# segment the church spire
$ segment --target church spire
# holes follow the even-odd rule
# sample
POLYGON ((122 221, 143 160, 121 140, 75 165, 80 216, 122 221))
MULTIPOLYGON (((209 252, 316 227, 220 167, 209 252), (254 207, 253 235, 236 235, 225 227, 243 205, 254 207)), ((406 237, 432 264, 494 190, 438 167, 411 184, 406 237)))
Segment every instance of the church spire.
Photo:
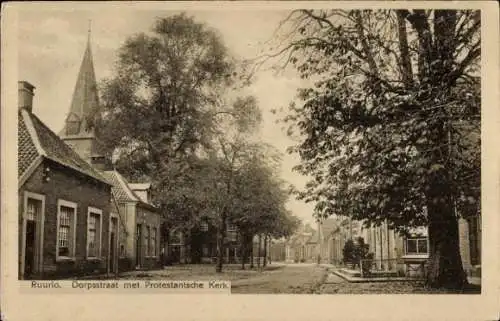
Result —
POLYGON ((98 107, 99 103, 98 99, 97 84, 94 67, 91 46, 91 23, 89 19, 88 38, 87 43, 82 62, 79 71, 71 102, 70 109, 62 135, 79 135, 83 134, 87 135, 91 132, 91 128, 93 124, 89 123, 98 107))
POLYGON ((90 44, 91 30, 91 19, 89 19, 88 24, 89 22, 88 27, 88 37, 87 42, 88 46, 90 44))
POLYGON ((66 119, 64 128, 60 134, 61 138, 69 145, 84 159, 93 165, 100 168, 107 166, 106 159, 103 147, 98 138, 99 134, 96 122, 96 118, 99 106, 97 84, 94 67, 91 46, 91 23, 89 19, 87 42, 83 57, 77 77, 69 112, 66 119))

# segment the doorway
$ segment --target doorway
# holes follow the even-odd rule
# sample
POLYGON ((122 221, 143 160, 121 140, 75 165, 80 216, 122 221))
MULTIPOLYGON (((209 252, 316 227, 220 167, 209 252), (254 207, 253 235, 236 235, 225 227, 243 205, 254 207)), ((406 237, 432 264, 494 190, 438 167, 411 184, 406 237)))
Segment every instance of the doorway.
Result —
POLYGON ((36 270, 35 266, 36 262, 35 258, 36 240, 36 222, 33 220, 27 220, 26 227, 25 255, 25 260, 24 273, 25 279, 31 279, 36 270))
POLYGON ((30 197, 32 193, 27 193, 25 200, 24 229, 22 255, 22 264, 21 275, 22 279, 34 279, 41 271, 42 253, 43 231, 43 196, 35 196, 38 198, 30 197))

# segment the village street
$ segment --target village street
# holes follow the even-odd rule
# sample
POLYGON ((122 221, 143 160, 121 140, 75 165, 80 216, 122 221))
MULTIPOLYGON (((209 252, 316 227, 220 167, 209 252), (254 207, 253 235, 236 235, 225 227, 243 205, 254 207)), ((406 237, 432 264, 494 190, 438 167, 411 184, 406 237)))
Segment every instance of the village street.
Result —
MULTIPOLYGON (((432 290, 425 287, 422 282, 414 281, 371 282, 351 283, 332 273, 333 266, 327 265, 318 265, 314 263, 304 263, 294 264, 274 263, 259 271, 255 268, 242 270, 240 265, 226 265, 222 274, 216 274, 214 266, 208 265, 184 265, 167 267, 163 270, 141 271, 126 272, 121 275, 119 279, 166 280, 230 280, 232 286, 231 293, 236 294, 321 294, 407 294, 430 293, 448 293, 443 290, 432 290)), ((472 294, 481 292, 478 287, 472 287, 464 292, 472 294)))

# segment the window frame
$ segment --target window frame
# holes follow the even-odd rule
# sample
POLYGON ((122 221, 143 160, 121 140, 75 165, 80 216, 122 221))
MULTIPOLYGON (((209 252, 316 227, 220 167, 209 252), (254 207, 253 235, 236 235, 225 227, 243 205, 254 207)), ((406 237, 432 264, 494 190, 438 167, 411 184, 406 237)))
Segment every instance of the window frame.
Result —
POLYGON ((158 232, 156 227, 152 227, 151 229, 150 240, 151 244, 152 242, 152 247, 153 253, 150 253, 150 257, 156 258, 157 256, 158 258, 158 252, 157 244, 158 232), (153 239, 153 235, 154 233, 154 237, 153 239))
POLYGON ((208 232, 209 230, 209 224, 207 220, 203 220, 200 224, 200 231, 203 232, 208 232))
POLYGON ((78 207, 77 203, 60 199, 58 199, 57 204, 57 215, 56 238, 56 262, 60 261, 69 260, 75 260, 76 256, 76 239, 77 217, 78 207), (60 225, 61 207, 73 208, 73 226, 70 226, 70 230, 71 244, 70 243, 71 252, 69 256, 63 256, 59 255, 59 231, 60 225))
POLYGON ((86 237, 86 257, 88 260, 92 260, 101 259, 102 251, 102 241, 103 223, 102 225, 103 219, 103 212, 101 209, 90 206, 89 206, 87 210, 87 214, 86 237), (95 256, 90 256, 89 250, 90 240, 89 236, 90 234, 89 225, 90 219, 92 215, 97 216, 98 214, 99 218, 99 231, 98 236, 96 232, 96 239, 98 238, 99 241, 98 244, 97 252, 95 256))
POLYGON ((416 236, 414 237, 409 237, 405 239, 405 255, 427 255, 429 254, 429 250, 428 237, 420 237, 416 236), (408 249, 408 241, 415 241, 416 251, 417 252, 409 252, 408 249), (424 252, 420 252, 419 249, 419 242, 425 242, 426 244, 426 251, 424 252))

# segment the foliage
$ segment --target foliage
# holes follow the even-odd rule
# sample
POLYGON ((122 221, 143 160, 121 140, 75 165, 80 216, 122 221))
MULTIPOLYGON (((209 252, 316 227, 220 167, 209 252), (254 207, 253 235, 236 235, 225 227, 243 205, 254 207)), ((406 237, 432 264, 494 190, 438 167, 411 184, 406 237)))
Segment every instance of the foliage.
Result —
POLYGON ((350 239, 346 241, 343 248, 343 260, 344 264, 353 264, 355 261, 355 244, 353 240, 350 239))
POLYGON ((302 161, 296 170, 313 178, 298 196, 306 202, 316 202, 316 212, 323 216, 346 215, 369 224, 378 225, 385 221, 394 229, 405 232, 411 227, 428 225, 435 285, 452 284, 459 286, 465 280, 459 257, 456 215, 474 215, 479 211, 480 189, 480 85, 479 72, 481 45, 479 11, 455 10, 299 10, 291 13, 282 26, 283 32, 281 42, 287 44, 274 56, 285 56, 285 64, 292 64, 304 79, 313 84, 299 91, 300 103, 292 103, 284 120, 290 125, 289 133, 301 141, 289 150, 299 154, 302 161))
POLYGON ((163 208, 169 225, 183 225, 187 229, 199 223, 199 215, 195 215, 205 206, 207 195, 202 192, 214 189, 213 182, 207 179, 206 175, 224 170, 224 165, 205 155, 207 150, 214 149, 214 139, 220 130, 221 115, 232 115, 241 127, 251 127, 252 121, 260 119, 255 99, 251 97, 240 97, 231 102, 225 99, 227 91, 239 86, 240 70, 236 60, 231 57, 217 32, 183 13, 165 18, 158 18, 150 32, 137 34, 128 38, 120 49, 113 77, 103 82, 101 92, 102 109, 96 111, 94 116, 102 143, 115 161, 115 167, 133 181, 152 181, 155 203, 163 208))
POLYGON ((359 265, 360 261, 361 260, 373 258, 373 253, 369 253, 369 245, 365 243, 364 238, 358 237, 356 240, 348 239, 344 245, 343 252, 343 259, 344 263, 352 264, 354 266, 359 265))

